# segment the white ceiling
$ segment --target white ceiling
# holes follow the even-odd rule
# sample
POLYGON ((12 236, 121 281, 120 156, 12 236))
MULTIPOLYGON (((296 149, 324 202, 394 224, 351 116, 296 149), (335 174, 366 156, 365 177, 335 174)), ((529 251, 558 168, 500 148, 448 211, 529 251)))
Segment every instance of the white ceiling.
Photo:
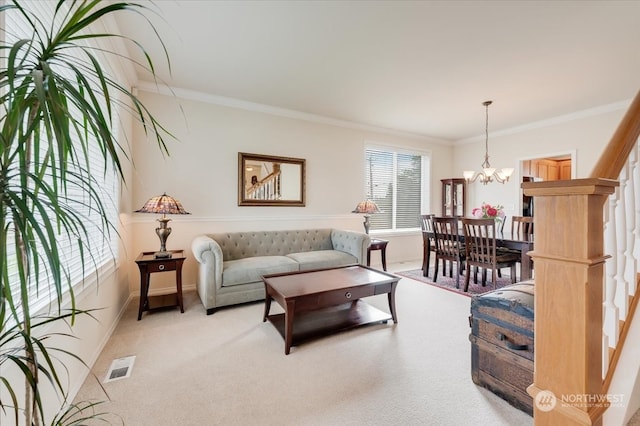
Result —
MULTIPOLYGON (((489 110, 489 132, 519 126, 585 110, 623 103, 634 97, 640 85, 640 1, 186 1, 144 3, 162 17, 150 16, 170 54, 172 74, 168 75, 160 45, 140 16, 124 13, 117 23, 123 33, 144 45, 155 61, 158 75, 170 86, 338 119, 455 141, 484 134, 484 100, 494 100, 489 110)), ((140 80, 149 80, 148 76, 139 73, 140 80)))

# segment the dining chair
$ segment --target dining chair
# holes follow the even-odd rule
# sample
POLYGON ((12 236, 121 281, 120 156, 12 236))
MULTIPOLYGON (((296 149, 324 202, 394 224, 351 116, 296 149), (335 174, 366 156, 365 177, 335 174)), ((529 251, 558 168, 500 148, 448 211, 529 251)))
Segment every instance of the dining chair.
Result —
POLYGON ((465 256, 460 240, 458 228, 458 218, 454 217, 434 217, 431 218, 435 240, 435 265, 433 282, 437 282, 440 260, 442 261, 443 271, 443 275, 446 275, 446 261, 450 261, 449 274, 452 278, 453 263, 456 262, 456 288, 459 288, 460 271, 463 269, 465 256))
MULTIPOLYGON (((504 237, 504 228, 506 221, 506 217, 505 215, 498 223, 500 224, 495 228, 497 228, 500 238, 504 237)), ((499 268, 498 273, 498 277, 502 277, 501 271, 499 268)), ((502 249, 503 248, 499 247, 498 246, 497 250, 498 254, 502 249)))
POLYGON ((502 234, 503 235, 505 223, 506 223, 506 215, 505 218, 504 216, 500 222, 499 229, 500 234, 502 234))
MULTIPOLYGON (((513 216, 511 226, 511 238, 515 240, 526 241, 533 241, 533 217, 527 216, 513 216)), ((522 253, 519 250, 509 249, 510 251, 519 255, 522 253)), ((530 268, 533 272, 533 261, 531 258, 530 263, 530 268)))
POLYGON ((513 216, 511 224, 511 236, 513 240, 529 241, 533 241, 533 217, 519 216, 513 216))
POLYGON ((465 261, 466 265, 465 284, 464 292, 468 291, 471 272, 471 267, 482 268, 482 285, 486 286, 487 270, 492 270, 492 280, 495 289, 497 279, 497 273, 499 269, 509 267, 511 271, 511 282, 516 283, 516 264, 520 257, 518 254, 506 252, 498 252, 496 249, 496 225, 494 219, 486 219, 464 218, 462 220, 465 243, 465 261))
POLYGON ((435 254, 435 239, 433 235, 432 217, 433 219, 434 215, 432 214, 421 215, 421 225, 423 240, 423 262, 422 264, 423 276, 428 277, 428 269, 429 271, 431 252, 433 251, 435 254))

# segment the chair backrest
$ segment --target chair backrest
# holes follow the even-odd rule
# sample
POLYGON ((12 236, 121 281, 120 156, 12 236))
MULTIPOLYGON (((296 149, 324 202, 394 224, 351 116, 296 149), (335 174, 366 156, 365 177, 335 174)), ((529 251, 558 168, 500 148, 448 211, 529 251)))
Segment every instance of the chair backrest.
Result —
POLYGON ((503 234, 504 230, 504 228, 506 221, 506 216, 504 217, 502 217, 501 221, 500 221, 498 226, 497 227, 497 231, 501 234, 503 234))
POLYGON ((490 267, 495 270, 496 258, 496 224, 493 218, 486 219, 464 218, 462 220, 465 242, 466 260, 470 265, 490 267))
POLYGON ((528 241, 533 241, 533 217, 513 216, 511 226, 511 238, 515 240, 528 241))
POLYGON ((440 257, 460 258, 458 226, 458 218, 454 217, 437 217, 433 216, 431 220, 435 237, 435 244, 436 252, 440 257))
POLYGON ((423 232, 433 232, 432 219, 435 215, 433 214, 423 214, 425 215, 421 215, 421 228, 423 232))
MULTIPOLYGON (((432 214, 421 215, 421 226, 423 238, 423 242, 431 241, 432 243, 434 240, 432 218, 436 215, 432 214)), ((435 246, 430 246, 431 250, 435 250, 435 246)))

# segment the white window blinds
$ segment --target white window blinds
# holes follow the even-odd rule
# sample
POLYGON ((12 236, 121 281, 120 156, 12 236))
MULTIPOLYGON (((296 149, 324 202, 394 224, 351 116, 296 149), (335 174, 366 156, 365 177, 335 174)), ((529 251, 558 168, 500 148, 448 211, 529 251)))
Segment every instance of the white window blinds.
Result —
POLYGON ((423 202, 422 198, 424 182, 427 176, 428 161, 425 161, 425 154, 403 152, 390 148, 366 147, 365 152, 365 175, 366 197, 374 201, 383 212, 371 216, 371 229, 382 231, 414 229, 420 227, 420 215, 423 202))
MULTIPOLYGON (((73 160, 67 163, 70 172, 67 176, 67 192, 64 202, 79 213, 88 235, 86 240, 83 232, 66 232, 62 227, 56 236, 66 273, 63 279, 73 285, 80 283, 103 265, 117 257, 118 243, 118 234, 112 230, 106 235, 107 230, 104 225, 103 218, 96 214, 96 206, 87 193, 88 188, 73 179, 73 175, 86 168, 94 182, 91 190, 96 191, 106 211, 108 222, 118 223, 119 180, 110 163, 105 163, 104 156, 90 131, 84 135, 88 141, 87 148, 88 163, 73 164, 73 160), (78 248, 78 238, 84 240, 84 251, 78 248)), ((34 35, 21 14, 13 10, 9 10, 2 13, 4 20, 3 31, 0 35, 3 39, 3 44, 10 46, 20 39, 31 39, 34 35)), ((47 291, 51 288, 52 276, 41 261, 40 269, 41 273, 40 283, 31 283, 30 287, 32 310, 51 303, 52 294, 47 291), (49 272, 48 276, 41 271, 49 272)), ((43 28, 49 27, 57 2, 47 1, 22 2, 21 6, 35 14, 43 28)), ((19 293, 20 289, 17 271, 17 260, 15 256, 9 256, 10 264, 12 291, 15 300, 20 300, 19 293)), ((9 228, 7 242, 8 250, 15 250, 12 232, 9 228)), ((118 122, 117 117, 113 122, 113 133, 118 134, 118 122)), ((79 124, 83 122, 82 116, 78 112, 74 117, 79 124)), ((44 214, 50 218, 55 215, 54 211, 45 211, 40 217, 44 214)), ((47 143, 46 135, 41 135, 41 144, 47 143)), ((101 91, 97 85, 94 95, 101 96, 101 91)), ((40 153, 46 152, 46 146, 40 146, 40 153)), ((20 181, 14 181, 12 185, 19 185, 20 181)), ((64 70, 60 68, 59 73, 64 74, 64 70)), ((79 153, 84 149, 79 147, 79 153)))

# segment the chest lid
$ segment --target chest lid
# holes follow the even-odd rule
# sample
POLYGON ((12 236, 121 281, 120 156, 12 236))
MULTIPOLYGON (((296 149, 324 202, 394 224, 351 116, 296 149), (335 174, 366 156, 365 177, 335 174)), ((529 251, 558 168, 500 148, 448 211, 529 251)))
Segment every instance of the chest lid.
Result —
POLYGON ((534 316, 534 286, 533 282, 523 282, 504 287, 484 294, 472 297, 471 304, 471 309, 472 315, 483 307, 494 308, 511 312, 519 316, 533 320, 534 316))

